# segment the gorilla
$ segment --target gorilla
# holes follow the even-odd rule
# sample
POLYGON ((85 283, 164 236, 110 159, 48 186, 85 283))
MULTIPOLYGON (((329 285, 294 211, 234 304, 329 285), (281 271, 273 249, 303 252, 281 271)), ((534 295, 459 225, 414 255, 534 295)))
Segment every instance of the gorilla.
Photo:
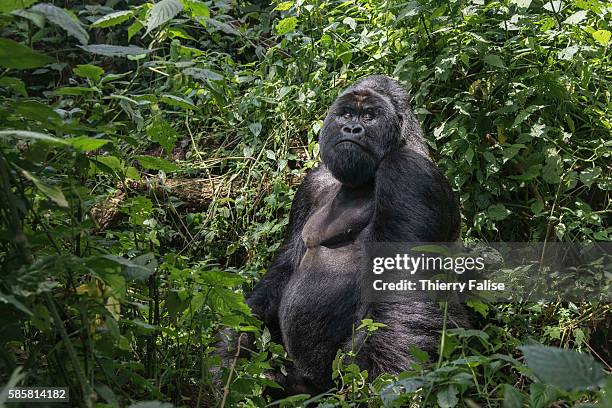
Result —
MULTIPOLYGON (((404 303, 367 302, 362 298, 360 264, 364 254, 364 245, 369 242, 452 242, 458 238, 460 222, 458 203, 445 178, 431 160, 419 125, 409 105, 409 95, 399 82, 385 76, 376 75, 361 79, 341 93, 328 110, 319 138, 322 164, 307 175, 297 190, 292 204, 288 234, 273 263, 247 299, 248 305, 269 330, 273 341, 283 345, 293 364, 284 373, 276 372, 270 376, 284 387, 285 395, 300 393, 316 394, 333 388, 332 363, 339 349, 348 351, 357 344, 355 362, 369 373, 370 380, 382 373, 396 374, 409 368, 412 358, 409 349, 414 345, 435 356, 443 317, 439 307, 432 301, 412 301, 404 303), (366 317, 386 325, 368 336, 354 330, 366 317)), ((463 319, 463 311, 451 308, 450 319, 459 322, 463 319)), ((235 336, 222 346, 230 357, 236 342, 235 336)))

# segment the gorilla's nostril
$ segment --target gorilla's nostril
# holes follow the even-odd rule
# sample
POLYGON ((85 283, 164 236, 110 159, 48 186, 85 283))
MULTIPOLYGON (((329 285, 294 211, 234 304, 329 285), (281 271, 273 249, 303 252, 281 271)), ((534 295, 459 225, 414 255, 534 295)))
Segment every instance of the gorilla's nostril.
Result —
POLYGON ((353 132, 352 131, 351 127, 347 126, 345 126, 342 130, 344 131, 342 132, 349 133, 349 134, 353 132))
POLYGON ((356 126, 352 129, 352 133, 354 134, 358 134, 362 132, 363 130, 364 129, 360 126, 356 126))

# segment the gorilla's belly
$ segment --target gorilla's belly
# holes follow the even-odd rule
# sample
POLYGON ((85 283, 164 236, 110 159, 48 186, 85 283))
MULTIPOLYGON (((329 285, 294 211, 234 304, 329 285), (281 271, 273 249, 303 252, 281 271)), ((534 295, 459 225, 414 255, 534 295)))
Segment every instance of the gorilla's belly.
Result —
POLYGON ((284 344, 289 355, 294 361, 296 367, 304 375, 316 381, 324 381, 329 379, 312 378, 313 373, 327 372, 331 374, 331 364, 337 350, 343 346, 350 339, 357 314, 358 300, 360 296, 359 277, 361 265, 362 244, 358 242, 332 249, 320 245, 307 250, 298 269, 288 283, 279 306, 279 317, 284 344))

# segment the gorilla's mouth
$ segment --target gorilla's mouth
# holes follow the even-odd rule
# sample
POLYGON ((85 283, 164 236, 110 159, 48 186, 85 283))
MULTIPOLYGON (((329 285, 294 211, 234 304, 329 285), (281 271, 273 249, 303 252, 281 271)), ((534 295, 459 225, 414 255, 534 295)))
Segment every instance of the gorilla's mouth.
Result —
POLYGON ((338 141, 337 141, 335 145, 336 147, 344 143, 349 143, 355 145, 366 152, 366 153, 371 154, 371 152, 369 148, 362 142, 351 138, 342 138, 338 141))

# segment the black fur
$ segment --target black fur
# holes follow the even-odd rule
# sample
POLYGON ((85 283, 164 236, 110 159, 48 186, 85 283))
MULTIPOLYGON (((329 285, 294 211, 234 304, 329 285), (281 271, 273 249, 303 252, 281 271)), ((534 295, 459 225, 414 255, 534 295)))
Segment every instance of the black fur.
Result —
MULTIPOLYGON (((283 385, 287 394, 302 392, 317 393, 332 388, 331 365, 338 349, 348 350, 355 344, 361 347, 356 362, 370 373, 371 379, 382 372, 397 373, 410 367, 409 347, 415 345, 435 355, 442 315, 437 305, 424 301, 401 304, 376 303, 368 304, 362 301, 359 264, 365 242, 449 242, 457 239, 459 231, 459 211, 455 197, 444 177, 429 158, 420 128, 410 108, 408 94, 397 81, 383 76, 371 76, 358 81, 342 93, 330 108, 320 135, 322 165, 308 174, 296 193, 291 211, 288 235, 275 260, 247 300, 253 311, 271 331, 273 341, 284 345, 293 363, 288 377, 276 372, 273 377, 283 385), (362 334, 352 339, 353 327, 369 317, 388 326, 377 331, 364 344, 362 334)), ((463 314, 459 311, 452 318, 461 321, 463 314)))

